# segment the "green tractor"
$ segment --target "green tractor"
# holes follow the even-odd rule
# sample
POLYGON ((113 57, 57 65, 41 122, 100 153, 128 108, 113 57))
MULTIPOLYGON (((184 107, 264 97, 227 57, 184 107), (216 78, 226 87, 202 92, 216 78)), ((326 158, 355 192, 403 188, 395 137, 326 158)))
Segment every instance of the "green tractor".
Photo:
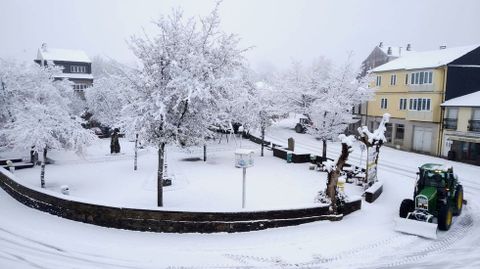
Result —
POLYGON ((419 169, 414 192, 413 199, 404 199, 401 204, 399 212, 400 217, 396 222, 396 230, 401 232, 418 235, 429 238, 436 238, 437 230, 448 231, 452 223, 453 217, 461 214, 464 202, 463 197, 463 187, 458 181, 457 176, 453 173, 453 169, 439 164, 429 164, 422 165, 419 169))

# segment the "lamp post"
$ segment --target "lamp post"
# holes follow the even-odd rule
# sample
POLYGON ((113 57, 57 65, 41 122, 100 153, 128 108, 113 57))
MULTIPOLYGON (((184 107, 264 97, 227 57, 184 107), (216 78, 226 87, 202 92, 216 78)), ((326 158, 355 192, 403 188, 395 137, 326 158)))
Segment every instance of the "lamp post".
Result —
POLYGON ((254 161, 253 156, 254 151, 249 149, 237 149, 235 152, 235 167, 244 169, 243 170, 242 191, 242 208, 245 208, 246 204, 246 168, 251 167, 254 165, 254 161))

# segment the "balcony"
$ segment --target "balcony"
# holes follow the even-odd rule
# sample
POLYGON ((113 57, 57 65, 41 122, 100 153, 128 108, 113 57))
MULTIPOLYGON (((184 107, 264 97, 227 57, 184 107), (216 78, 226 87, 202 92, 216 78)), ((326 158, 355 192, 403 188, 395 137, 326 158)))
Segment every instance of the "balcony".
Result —
POLYGON ((409 110, 411 111, 407 111, 406 119, 409 120, 425 121, 432 122, 433 120, 433 112, 431 111, 421 111, 409 110))
POLYGON ((457 128, 457 119, 450 119, 446 118, 445 120, 444 118, 444 129, 456 130, 457 128))
POLYGON ((409 84, 408 87, 410 92, 431 92, 435 91, 435 85, 433 84, 409 84))
POLYGON ((469 120, 469 126, 468 130, 472 132, 480 132, 480 120, 469 120))

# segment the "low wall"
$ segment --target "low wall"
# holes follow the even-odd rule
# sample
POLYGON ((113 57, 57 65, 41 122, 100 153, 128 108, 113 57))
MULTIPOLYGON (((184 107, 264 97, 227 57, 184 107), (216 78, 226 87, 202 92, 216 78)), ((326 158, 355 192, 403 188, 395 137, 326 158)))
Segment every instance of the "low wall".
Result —
POLYGON ((0 167, 0 187, 16 200, 27 206, 68 219, 107 227, 141 231, 184 233, 241 232, 296 225, 321 220, 339 221, 346 215, 361 208, 361 201, 355 201, 347 203, 344 208, 340 209, 341 215, 331 215, 327 206, 297 209, 263 211, 243 212, 197 212, 152 210, 114 207, 79 202, 49 195, 29 188, 14 181, 8 172, 0 167))
MULTIPOLYGON (((311 154, 305 153, 300 154, 293 152, 292 153, 292 162, 295 163, 304 163, 311 162, 310 155, 311 154)), ((272 148, 273 154, 273 156, 281 158, 285 160, 287 159, 287 154, 288 150, 284 148, 280 147, 274 147, 272 148)))
POLYGON ((370 187, 365 191, 365 198, 366 202, 371 203, 372 203, 382 194, 383 190, 383 183, 379 181, 377 181, 370 187))

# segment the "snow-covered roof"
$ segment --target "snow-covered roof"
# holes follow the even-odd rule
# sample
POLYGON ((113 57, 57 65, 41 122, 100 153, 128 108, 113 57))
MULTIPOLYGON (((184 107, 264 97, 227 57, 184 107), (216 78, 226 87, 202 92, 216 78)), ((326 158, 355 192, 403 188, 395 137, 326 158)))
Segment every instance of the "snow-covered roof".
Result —
POLYGON ((396 58, 405 56, 410 54, 415 51, 407 51, 406 48, 402 47, 394 46, 387 46, 383 45, 381 47, 379 46, 377 47, 388 56, 391 57, 396 57, 396 58), (392 54, 388 55, 388 51, 389 47, 391 49, 391 53, 392 54))
POLYGON ((93 75, 92 74, 80 73, 62 73, 54 75, 56 76, 54 77, 58 78, 63 78, 80 79, 93 79, 93 75))
POLYGON ((377 72, 393 70, 399 70, 403 69, 407 70, 416 69, 430 68, 434 68, 448 64, 466 54, 479 47, 479 45, 473 45, 467 46, 457 47, 442 49, 420 52, 412 52, 399 58, 377 67, 372 70, 372 72, 377 72))
POLYGON ((443 103, 441 106, 446 107, 480 107, 480 91, 476 91, 478 92, 471 93, 466 95, 451 99, 443 103))
POLYGON ((90 59, 84 51, 80 50, 63 49, 51 48, 39 48, 37 55, 37 60, 58 61, 82 62, 92 63, 90 59))

